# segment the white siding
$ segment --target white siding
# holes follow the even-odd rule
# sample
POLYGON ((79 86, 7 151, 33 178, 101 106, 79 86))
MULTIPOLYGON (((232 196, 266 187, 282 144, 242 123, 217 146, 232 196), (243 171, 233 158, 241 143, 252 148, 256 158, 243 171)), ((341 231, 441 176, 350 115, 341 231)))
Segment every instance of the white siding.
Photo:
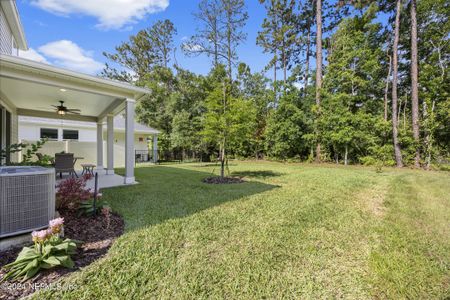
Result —
POLYGON ((13 38, 11 30, 9 25, 6 19, 5 14, 2 8, 0 6, 0 52, 2 53, 11 55, 12 54, 13 42, 13 38))
POLYGON ((86 142, 96 142, 97 137, 97 133, 96 129, 78 129, 79 133, 79 141, 86 142))

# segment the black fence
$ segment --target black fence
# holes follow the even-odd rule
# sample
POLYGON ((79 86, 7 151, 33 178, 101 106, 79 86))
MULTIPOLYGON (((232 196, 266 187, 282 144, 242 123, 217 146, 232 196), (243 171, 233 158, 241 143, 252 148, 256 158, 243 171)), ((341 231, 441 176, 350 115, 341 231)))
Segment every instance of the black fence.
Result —
MULTIPOLYGON (((158 159, 158 163, 163 162, 207 162, 211 161, 210 154, 195 151, 191 150, 174 150, 170 151, 162 150, 157 150, 158 159)), ((135 150, 135 163, 153 162, 153 151, 145 150, 135 150)))

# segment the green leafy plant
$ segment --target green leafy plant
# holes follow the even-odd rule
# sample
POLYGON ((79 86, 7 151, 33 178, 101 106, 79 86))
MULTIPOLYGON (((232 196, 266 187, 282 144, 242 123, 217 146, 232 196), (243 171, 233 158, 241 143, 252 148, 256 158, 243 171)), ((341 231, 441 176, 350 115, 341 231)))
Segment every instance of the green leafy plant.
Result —
POLYGON ((22 149, 26 148, 29 145, 25 143, 15 143, 17 144, 12 144, 7 147, 3 149, 0 149, 0 166, 2 163, 3 159, 4 159, 10 156, 11 154, 22 151, 22 149))
POLYGON ((71 258, 71 255, 75 254, 78 242, 70 239, 61 239, 59 235, 62 230, 64 221, 62 217, 49 221, 49 228, 41 231, 34 231, 32 234, 34 245, 29 247, 24 247, 14 262, 6 265, 4 267, 8 272, 2 280, 3 281, 10 279, 14 280, 21 279, 22 282, 34 277, 41 269, 48 269, 59 266, 70 268, 74 268, 74 263, 71 258))
POLYGON ((22 157, 23 157, 22 164, 26 164, 31 163, 31 160, 33 156, 37 153, 39 149, 41 149, 44 144, 46 143, 47 139, 42 139, 33 144, 27 145, 27 148, 25 154, 24 153, 22 157))
MULTIPOLYGON (((97 199, 94 206, 94 199, 90 199, 88 200, 83 201, 79 204, 78 211, 78 215, 92 216, 97 214, 102 211, 103 208, 109 207, 108 202, 97 199)), ((100 195, 102 194, 97 194, 100 195)))

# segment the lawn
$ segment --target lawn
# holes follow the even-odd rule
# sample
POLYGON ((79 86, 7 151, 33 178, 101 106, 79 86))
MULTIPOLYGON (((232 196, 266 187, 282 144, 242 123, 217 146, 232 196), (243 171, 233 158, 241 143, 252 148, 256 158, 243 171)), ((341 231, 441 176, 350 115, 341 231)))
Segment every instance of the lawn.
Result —
POLYGON ((377 174, 373 168, 353 167, 336 167, 329 165, 287 164, 263 162, 238 162, 229 166, 234 175, 245 176, 247 183, 228 185, 207 185, 200 180, 210 174, 214 167, 201 164, 150 166, 135 169, 139 185, 105 190, 104 197, 126 220, 126 233, 116 241, 106 257, 65 279, 67 283, 75 284, 76 288, 69 291, 47 291, 34 298, 76 299, 213 298, 301 298, 305 299, 332 298, 358 299, 377 298, 399 299, 404 298, 439 299, 450 297, 450 173, 387 169, 377 174))

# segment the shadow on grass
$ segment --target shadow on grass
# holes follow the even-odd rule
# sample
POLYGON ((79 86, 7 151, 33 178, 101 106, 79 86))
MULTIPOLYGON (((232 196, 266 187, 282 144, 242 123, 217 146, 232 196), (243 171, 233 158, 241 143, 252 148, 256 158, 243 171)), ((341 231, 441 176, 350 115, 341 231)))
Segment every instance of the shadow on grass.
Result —
MULTIPOLYGON (((139 185, 102 189, 104 199, 111 205, 113 209, 124 217, 126 225, 126 230, 135 229, 145 226, 158 224, 170 219, 186 217, 206 209, 248 196, 265 192, 278 186, 257 182, 249 181, 239 184, 206 184, 201 181, 205 178, 211 176, 210 172, 196 171, 169 165, 163 166, 144 167, 135 169, 135 175, 139 185)), ((123 170, 118 170, 118 173, 123 173, 123 170)))
POLYGON ((258 178, 262 178, 275 177, 283 175, 283 173, 275 172, 274 172, 270 170, 261 170, 257 171, 240 171, 232 172, 231 175, 234 176, 241 177, 258 178))

